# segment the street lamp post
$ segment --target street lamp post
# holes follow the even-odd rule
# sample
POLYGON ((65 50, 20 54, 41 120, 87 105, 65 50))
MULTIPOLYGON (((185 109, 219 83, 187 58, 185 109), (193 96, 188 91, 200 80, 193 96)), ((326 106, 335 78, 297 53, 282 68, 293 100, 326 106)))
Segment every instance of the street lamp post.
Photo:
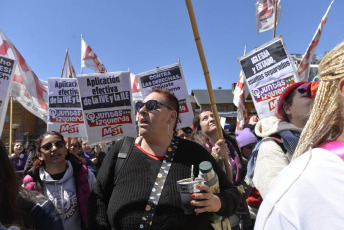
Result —
POLYGON ((29 142, 29 132, 24 132, 23 134, 25 138, 24 140, 24 142, 26 138, 26 143, 25 144, 26 148, 28 148, 29 142))
POLYGON ((16 132, 19 126, 19 124, 12 124, 12 128, 14 132, 13 144, 14 142, 15 144, 16 138, 16 132))

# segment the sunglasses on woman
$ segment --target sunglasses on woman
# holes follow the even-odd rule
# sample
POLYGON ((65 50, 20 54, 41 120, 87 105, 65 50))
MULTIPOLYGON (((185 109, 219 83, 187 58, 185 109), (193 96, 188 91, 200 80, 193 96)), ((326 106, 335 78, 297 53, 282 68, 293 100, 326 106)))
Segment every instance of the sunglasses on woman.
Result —
POLYGON ((42 146, 40 147, 43 148, 45 150, 50 150, 53 146, 54 145, 58 148, 60 148, 64 146, 65 146, 65 142, 61 140, 59 140, 54 143, 50 143, 50 142, 45 144, 42 146))
POLYGON ((163 106, 171 110, 174 110, 170 107, 169 106, 157 101, 158 100, 150 100, 144 103, 140 101, 135 104, 135 109, 138 113, 139 112, 141 108, 145 106, 147 111, 152 111, 156 109, 158 104, 163 106))

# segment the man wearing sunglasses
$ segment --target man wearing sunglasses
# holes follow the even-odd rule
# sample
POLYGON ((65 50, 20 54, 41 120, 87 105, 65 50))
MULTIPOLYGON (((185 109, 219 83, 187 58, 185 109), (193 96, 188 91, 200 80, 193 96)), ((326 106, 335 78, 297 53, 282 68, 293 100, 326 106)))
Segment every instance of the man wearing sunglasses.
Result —
POLYGON ((142 102, 137 102, 135 108, 138 113, 138 123, 140 136, 135 139, 130 139, 131 151, 114 182, 114 171, 117 159, 123 140, 118 141, 115 145, 107 154, 97 176, 97 181, 89 197, 88 204, 89 229, 188 229, 207 230, 212 228, 208 218, 207 212, 217 212, 221 215, 228 216, 234 213, 238 191, 227 179, 225 175, 208 152, 201 146, 196 143, 183 139, 174 136, 179 118, 179 105, 177 97, 169 92, 157 89, 153 89, 142 102), (220 183, 220 194, 214 195, 206 184, 199 187, 205 193, 198 193, 192 194, 193 199, 191 203, 195 208, 195 215, 185 215, 177 187, 177 180, 190 177, 191 164, 195 166, 194 174, 198 174, 198 165, 203 161, 209 161, 213 163, 214 170, 218 175, 220 183))

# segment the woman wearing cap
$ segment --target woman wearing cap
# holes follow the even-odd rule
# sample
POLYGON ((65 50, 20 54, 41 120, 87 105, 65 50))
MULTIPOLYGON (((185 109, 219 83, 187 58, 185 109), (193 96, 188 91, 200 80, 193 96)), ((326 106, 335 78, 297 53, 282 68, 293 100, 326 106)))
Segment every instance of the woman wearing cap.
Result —
POLYGON ((230 216, 236 208, 237 204, 238 191, 227 179, 225 175, 205 149, 194 142, 176 137, 174 135, 179 112, 179 106, 177 98, 170 92, 154 89, 146 97, 143 102, 137 102, 135 108, 138 113, 138 121, 140 136, 135 139, 130 139, 131 150, 125 153, 121 152, 121 157, 126 154, 127 158, 114 182, 116 162, 124 140, 128 140, 127 137, 119 141, 115 145, 107 154, 97 176, 97 182, 91 193, 88 203, 88 213, 89 229, 198 229, 212 229, 208 216, 208 212, 214 212, 221 216, 230 216), (190 178, 192 165, 194 165, 194 175, 198 176, 199 164, 203 161, 208 161, 212 163, 214 171, 218 174, 221 193, 214 195, 206 185, 198 185, 204 193, 193 193, 191 204, 196 207, 193 214, 188 215, 184 213, 176 182, 181 179, 190 178))
MULTIPOLYGON (((247 165, 249 159, 251 159, 250 156, 258 140, 256 136, 251 132, 249 128, 245 128, 242 130, 235 131, 237 136, 236 138, 240 146, 242 154, 243 154, 243 161, 244 163, 243 168, 246 169, 247 165)), ((252 187, 250 194, 247 198, 246 200, 250 214, 250 216, 252 224, 250 227, 246 227, 245 230, 249 230, 254 228, 254 225, 255 221, 258 211, 260 205, 262 201, 262 197, 261 197, 259 192, 258 191, 255 187, 252 187)))
POLYGON ((64 229, 77 230, 87 228, 87 199, 95 181, 94 175, 75 157, 68 151, 63 137, 60 133, 53 131, 47 131, 38 137, 36 141, 36 148, 39 159, 34 162, 34 166, 29 170, 23 181, 25 188, 29 190, 37 190, 53 202, 63 221, 64 229))
POLYGON ((309 117, 310 111, 311 100, 306 92, 301 94, 298 89, 308 82, 299 82, 291 85, 283 91, 277 103, 275 110, 275 115, 261 120, 256 124, 255 131, 256 135, 263 138, 260 144, 259 148, 253 176, 253 183, 260 193, 263 198, 266 196, 274 179, 281 170, 290 163, 301 133, 309 117))
POLYGON ((344 84, 344 41, 325 56, 319 65, 319 69, 320 83, 315 98, 313 107, 308 121, 301 135, 299 143, 295 151, 292 163, 281 172, 276 179, 269 193, 264 200, 259 211, 256 224, 257 229, 343 229, 344 223, 344 198, 343 194, 344 186, 344 125, 343 120, 344 84))

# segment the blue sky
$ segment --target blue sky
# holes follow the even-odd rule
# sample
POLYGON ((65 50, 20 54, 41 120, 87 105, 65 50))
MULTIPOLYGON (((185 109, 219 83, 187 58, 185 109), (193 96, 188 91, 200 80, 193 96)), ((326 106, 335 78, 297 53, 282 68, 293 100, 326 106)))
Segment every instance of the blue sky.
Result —
MULTIPOLYGON (((66 50, 68 47, 70 58, 78 75, 80 73, 81 33, 109 71, 130 71, 136 74, 174 63, 180 58, 189 93, 193 89, 205 89, 206 85, 191 28, 185 2, 181 0, 103 0, 91 1, 61 0, 57 1, 37 0, 28 1, 24 0, 0 0, 0 28, 18 49, 39 78, 45 80, 49 77, 60 77, 66 50)), ((200 35, 207 61, 213 87, 231 88, 232 84, 238 81, 240 69, 236 58, 243 55, 245 44, 248 52, 272 39, 272 30, 260 34, 256 33, 255 14, 255 0, 192 0, 200 35)), ((282 17, 275 33, 283 35, 289 53, 304 53, 312 38, 331 0, 282 0, 282 17)), ((320 56, 344 40, 343 18, 344 0, 335 0, 330 13, 319 44, 315 53, 320 56)), ((84 67, 84 74, 93 72, 84 67)))

